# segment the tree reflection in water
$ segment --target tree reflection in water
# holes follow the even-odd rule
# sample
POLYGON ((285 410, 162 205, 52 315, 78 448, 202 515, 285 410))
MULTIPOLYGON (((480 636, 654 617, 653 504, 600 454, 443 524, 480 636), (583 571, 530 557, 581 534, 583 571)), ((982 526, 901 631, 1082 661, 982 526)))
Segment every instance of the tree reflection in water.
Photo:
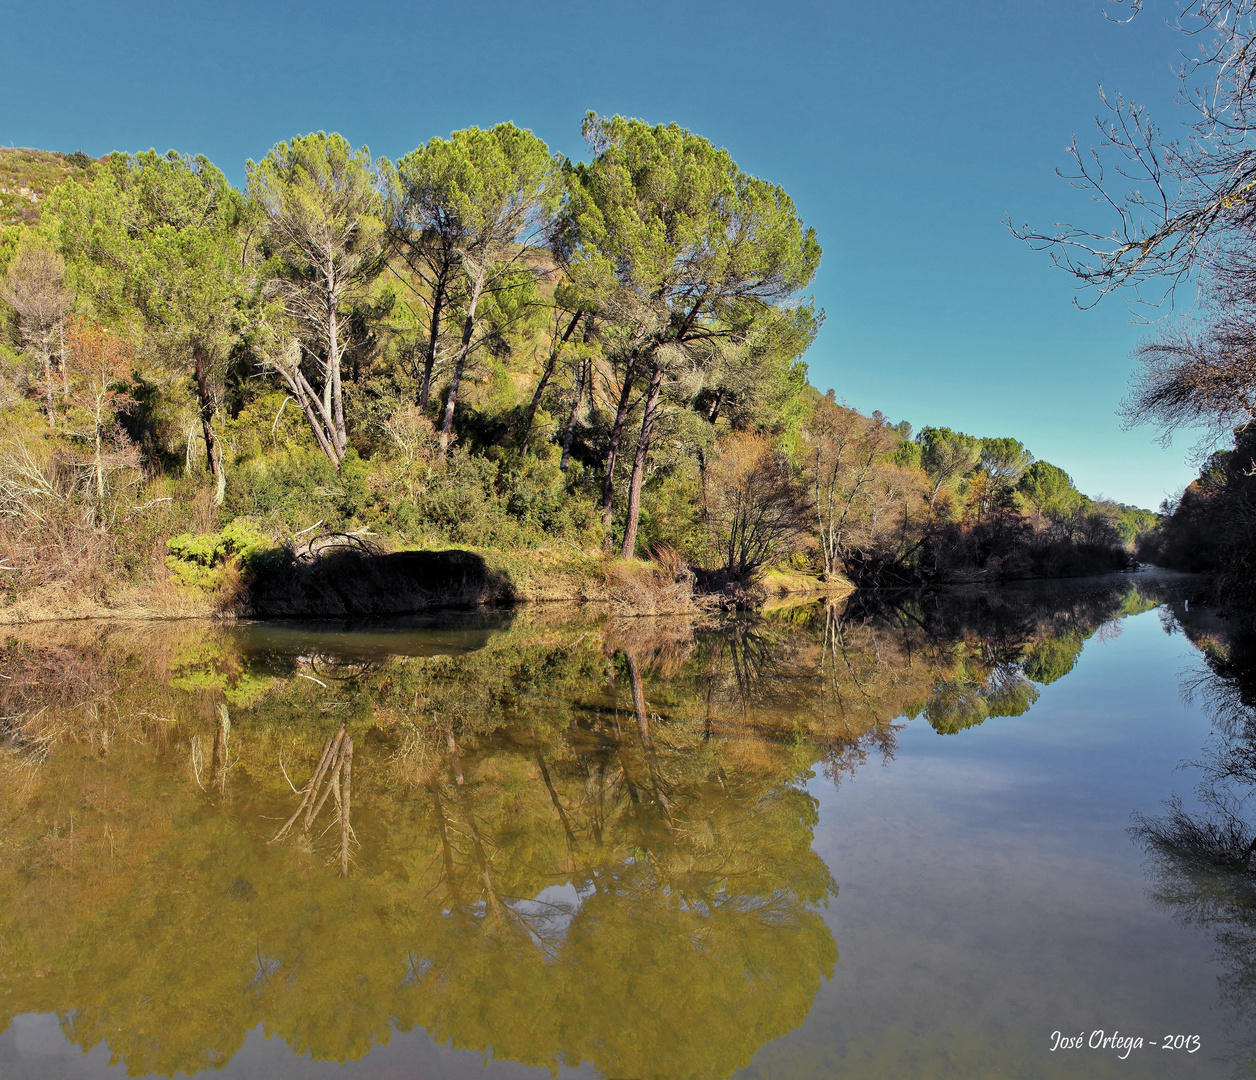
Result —
POLYGON ((900 717, 922 715, 944 734, 1029 709, 1041 684, 1066 675, 1088 636, 1156 600, 1123 584, 1066 591, 895 597, 893 602, 813 607, 709 625, 526 612, 444 655, 422 633, 366 649, 361 635, 299 633, 285 650, 272 630, 183 624, 156 638, 145 628, 71 626, 12 630, 4 646, 0 801, 0 1015, 57 1011, 68 1036, 86 1049, 103 1041, 132 1074, 193 1072, 226 1062, 259 1023, 298 1053, 329 1061, 357 1060, 396 1031, 420 1027, 436 1040, 534 1066, 592 1063, 605 1075, 720 1078, 745 1065, 760 1046, 800 1025, 838 956, 822 913, 838 886, 811 844, 818 806, 806 786, 818 769, 835 782, 873 756, 892 757, 900 717))
MULTIPOLYGON (((1191 763, 1200 770, 1196 806, 1188 808, 1179 795, 1172 795, 1160 816, 1136 815, 1131 831, 1148 855, 1153 900, 1165 907, 1180 923, 1210 934, 1217 943, 1216 959, 1221 968, 1220 998, 1236 1020, 1246 1025, 1256 1024, 1256 825, 1253 799, 1256 795, 1256 635, 1210 620, 1208 613, 1177 607, 1166 611, 1166 629, 1183 630, 1200 651, 1198 666, 1183 679, 1184 695, 1200 703, 1214 725, 1214 734, 1202 760, 1191 763)), ((1256 1072, 1256 1041, 1249 1040, 1234 1052, 1248 1071, 1256 1072)))

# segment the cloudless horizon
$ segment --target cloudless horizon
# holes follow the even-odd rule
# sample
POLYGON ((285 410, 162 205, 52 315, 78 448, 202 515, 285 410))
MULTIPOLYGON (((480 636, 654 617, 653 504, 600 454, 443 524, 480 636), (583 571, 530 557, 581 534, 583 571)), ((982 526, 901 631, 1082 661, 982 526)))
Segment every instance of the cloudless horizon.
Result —
POLYGON ((107 5, 49 0, 6 11, 0 79, 0 143, 97 155, 150 148, 205 154, 240 186, 248 158, 260 158, 275 142, 314 130, 332 130, 393 160, 432 136, 513 119, 571 158, 586 157, 579 126, 587 110, 680 124, 726 148, 744 170, 782 185, 817 232, 825 254, 812 291, 828 318, 807 359, 813 384, 867 413, 878 409, 894 420, 1018 438, 1037 456, 1065 468, 1084 492, 1151 508, 1194 478, 1187 438, 1163 450, 1147 427, 1125 432, 1116 413, 1132 367, 1131 350, 1146 333, 1120 296, 1079 311, 1071 278, 1008 234, 1003 217, 1038 225, 1095 217, 1086 196, 1055 175, 1071 135, 1093 143, 1099 84, 1148 104, 1166 131, 1180 122, 1172 70, 1183 42, 1163 22, 1173 9, 1157 1, 1127 26, 1106 19, 1099 0, 1020 0, 997 6, 967 0, 938 4, 690 2, 619 5, 382 2, 371 5, 277 2, 174 6, 147 1, 107 5))

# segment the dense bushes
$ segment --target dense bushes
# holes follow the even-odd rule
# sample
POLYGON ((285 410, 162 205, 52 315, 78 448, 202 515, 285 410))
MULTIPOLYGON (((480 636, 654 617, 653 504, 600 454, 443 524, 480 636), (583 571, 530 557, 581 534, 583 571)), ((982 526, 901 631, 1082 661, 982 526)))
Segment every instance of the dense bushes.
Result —
MULTIPOLYGON (((316 134, 274 147, 240 193, 203 157, 112 154, 41 201, 42 220, 0 236, 5 322, 0 332, 0 531, 13 563, 0 570, 0 591, 69 589, 96 598, 173 581, 224 597, 264 554, 272 570, 326 534, 351 534, 383 551, 456 546, 602 565, 602 552, 621 552, 620 594, 667 591, 696 579, 749 596, 762 569, 779 563, 865 584, 1080 573, 1124 565, 1123 546, 1146 522, 1081 495, 1063 470, 1035 460, 1019 441, 899 424, 852 410, 808 384, 802 358, 822 320, 800 293, 815 271, 820 249, 782 190, 740 173, 727 154, 682 128, 591 118, 595 161, 560 171, 536 137, 509 124, 433 140, 391 169, 336 135, 316 134), (667 566, 638 575, 632 556, 667 551, 667 566), (742 235, 736 258, 713 258, 705 245, 742 235), (633 187, 649 176, 673 186, 667 201, 633 187), (676 233, 664 256, 631 238, 676 233), (664 204, 694 227, 660 230, 664 204), (317 241, 338 220, 334 253, 317 241), (438 163, 458 159, 457 182, 438 163), (731 233, 729 213, 750 215, 731 233)), ((334 583, 301 571, 291 586, 331 598, 334 583)))
POLYGON ((969 526, 960 521, 939 524, 929 532, 921 549, 920 566, 934 577, 949 578, 975 576, 998 578, 1072 577, 1125 569, 1131 565, 1132 553, 1126 548, 1116 524, 1117 515, 1096 509, 1084 515, 1069 517, 1061 521, 1048 520, 1037 529, 1031 516, 1008 511, 969 526))
POLYGON ((215 588, 219 586, 226 572, 250 572, 258 566, 262 556, 273 548, 273 544, 258 528, 255 523, 247 519, 235 519, 219 533, 196 536, 185 534, 171 538, 166 542, 170 553, 165 563, 180 582, 205 588, 215 588))
POLYGON ((1256 423, 1250 423, 1234 431, 1234 448, 1215 452, 1205 464, 1198 479, 1189 485, 1162 526, 1140 543, 1140 555, 1147 560, 1181 570, 1215 572, 1218 598, 1232 611, 1256 612, 1256 423))

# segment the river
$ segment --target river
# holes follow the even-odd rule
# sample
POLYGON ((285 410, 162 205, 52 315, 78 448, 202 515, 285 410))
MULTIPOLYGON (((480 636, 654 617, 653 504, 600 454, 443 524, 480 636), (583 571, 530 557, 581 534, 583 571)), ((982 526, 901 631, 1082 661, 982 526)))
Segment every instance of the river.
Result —
POLYGON ((570 608, 348 624, 46 624, 5 630, 0 676, 0 1077, 32 1080, 201 1073, 230 1077, 747 1077, 1230 1077, 1256 1061, 1256 885, 1243 797, 1256 773, 1256 667, 1250 642, 1196 602, 1197 580, 1157 573, 852 600, 707 621, 606 618, 570 608))

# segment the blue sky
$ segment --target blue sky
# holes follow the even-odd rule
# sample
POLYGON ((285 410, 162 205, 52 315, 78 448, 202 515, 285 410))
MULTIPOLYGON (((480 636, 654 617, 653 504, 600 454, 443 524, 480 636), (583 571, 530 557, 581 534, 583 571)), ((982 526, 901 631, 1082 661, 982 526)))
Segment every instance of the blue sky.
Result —
POLYGON ((379 2, 87 3, 46 1, 7 8, 0 48, 0 140, 11 145, 99 153, 152 147, 206 154, 239 184, 246 161, 294 134, 327 128, 394 159, 433 135, 508 119, 532 129, 556 151, 581 157, 580 120, 587 109, 679 123, 726 147, 745 170, 782 184, 817 231, 826 254, 813 291, 828 320, 808 358, 814 383, 868 413, 1022 439, 1035 454, 1068 470, 1083 490, 1151 507, 1192 478, 1185 441, 1162 451, 1146 429, 1124 433, 1114 412, 1125 390, 1132 347, 1145 333, 1119 297, 1079 312, 1069 278, 1006 234, 1002 217, 1045 225, 1091 213, 1086 197, 1053 174, 1073 130, 1090 142, 1100 83, 1149 103, 1166 129, 1177 123, 1172 72, 1180 40, 1166 28, 1156 4, 1130 26, 1110 23, 1097 0, 836 2, 438 3, 379 2))

